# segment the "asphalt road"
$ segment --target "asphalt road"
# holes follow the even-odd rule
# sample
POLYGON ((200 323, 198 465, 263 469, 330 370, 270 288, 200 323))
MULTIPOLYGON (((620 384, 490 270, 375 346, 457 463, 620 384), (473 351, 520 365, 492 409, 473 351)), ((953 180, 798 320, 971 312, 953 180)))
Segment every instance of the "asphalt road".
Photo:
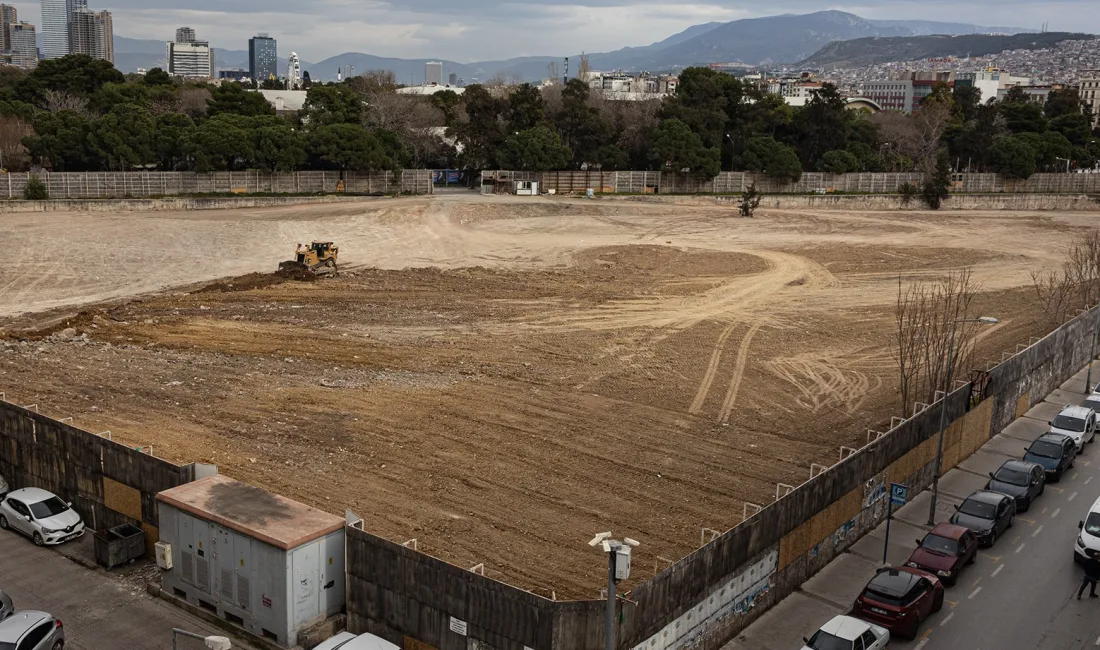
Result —
MULTIPOLYGON (((14 532, 0 530, 0 589, 11 596, 16 608, 46 611, 60 618, 65 628, 67 648, 71 650, 171 649, 171 629, 177 627, 202 634, 223 634, 185 612, 149 595, 137 584, 129 584, 112 575, 84 568, 53 550, 35 547, 29 540, 14 532)), ((178 650, 190 650, 204 647, 200 641, 181 638, 178 650)), ((242 647, 236 641, 233 647, 242 647)))
MULTIPOLYGON (((924 623, 916 641, 892 640, 890 648, 909 650, 1077 650, 1100 648, 1100 599, 1075 599, 1084 571, 1073 560, 1073 542, 1079 533, 1078 524, 1100 495, 1100 436, 1078 458, 1076 465, 1059 483, 1051 483, 1029 511, 1018 515, 1014 527, 991 548, 982 550, 976 562, 963 573, 957 585, 947 589, 944 609, 924 623)), ((858 593, 882 563, 886 535, 881 525, 749 627, 723 650, 798 650, 804 637, 835 615, 847 612, 858 593)), ((1047 423, 1067 403, 1079 404, 1083 400, 1084 370, 942 478, 936 521, 945 521, 968 494, 985 486, 989 473, 1010 457, 1019 458, 1029 442, 1047 430, 1047 423)), ((889 563, 902 564, 926 530, 930 495, 926 491, 895 514, 888 546, 889 563)))

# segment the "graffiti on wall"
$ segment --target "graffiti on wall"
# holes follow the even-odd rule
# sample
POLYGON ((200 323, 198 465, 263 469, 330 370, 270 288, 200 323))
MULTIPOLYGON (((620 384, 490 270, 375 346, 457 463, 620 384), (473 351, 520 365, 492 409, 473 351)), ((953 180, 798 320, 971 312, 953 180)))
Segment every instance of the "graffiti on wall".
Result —
POLYGON ((743 615, 755 607, 757 601, 771 590, 778 565, 778 551, 772 551, 765 557, 715 590, 703 601, 672 622, 654 636, 635 646, 634 650, 682 650, 691 648, 706 637, 708 631, 730 617, 743 615))

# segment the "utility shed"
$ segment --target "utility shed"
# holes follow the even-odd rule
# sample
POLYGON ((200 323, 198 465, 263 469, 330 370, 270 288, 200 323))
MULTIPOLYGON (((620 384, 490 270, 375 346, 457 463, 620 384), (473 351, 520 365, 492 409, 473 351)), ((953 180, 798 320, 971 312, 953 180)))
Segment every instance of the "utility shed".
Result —
POLYGON ((170 545, 171 567, 164 575, 162 589, 284 647, 295 647, 299 632, 343 610, 345 596, 344 539, 344 519, 218 474, 157 494, 161 542, 170 545))

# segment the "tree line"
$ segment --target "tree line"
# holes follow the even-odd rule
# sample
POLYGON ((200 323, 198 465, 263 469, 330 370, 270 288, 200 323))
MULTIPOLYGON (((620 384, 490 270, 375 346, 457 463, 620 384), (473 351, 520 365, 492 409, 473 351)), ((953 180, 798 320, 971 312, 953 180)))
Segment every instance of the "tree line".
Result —
POLYGON ((1074 89, 1054 90, 1044 104, 1034 103, 1018 88, 1001 100, 982 104, 977 88, 937 86, 912 115, 852 110, 836 87, 825 83, 804 106, 794 107, 750 82, 705 68, 685 69, 675 95, 643 101, 611 101, 579 79, 541 88, 531 85, 472 85, 461 95, 447 89, 430 96, 400 95, 392 72, 372 71, 340 83, 311 83, 302 110, 281 116, 262 95, 234 82, 218 84, 181 81, 156 68, 143 75, 123 75, 107 62, 77 55, 43 61, 31 73, 0 67, 0 155, 6 168, 16 170, 38 165, 58 171, 159 169, 172 171, 336 169, 362 171, 415 168, 550 170, 586 169, 678 171, 710 179, 723 170, 757 171, 782 180, 797 181, 804 171, 847 172, 922 171, 942 178, 952 170, 992 171, 1023 179, 1035 172, 1094 166, 1100 154, 1090 112, 1074 89))

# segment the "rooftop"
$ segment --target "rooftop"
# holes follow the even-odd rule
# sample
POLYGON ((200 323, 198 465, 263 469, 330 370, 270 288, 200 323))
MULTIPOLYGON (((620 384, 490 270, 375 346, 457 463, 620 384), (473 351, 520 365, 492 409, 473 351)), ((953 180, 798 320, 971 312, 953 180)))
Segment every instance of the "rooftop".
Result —
POLYGON ((161 492, 157 496, 158 500, 174 507, 284 550, 292 549, 341 529, 344 525, 344 519, 219 474, 161 492))

